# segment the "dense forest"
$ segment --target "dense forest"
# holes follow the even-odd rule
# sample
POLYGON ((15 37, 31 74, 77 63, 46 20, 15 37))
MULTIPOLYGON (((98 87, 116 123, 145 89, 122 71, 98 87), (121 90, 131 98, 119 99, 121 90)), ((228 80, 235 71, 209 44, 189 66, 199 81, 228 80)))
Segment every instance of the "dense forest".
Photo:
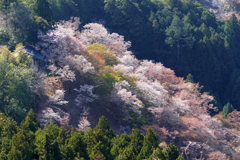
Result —
POLYGON ((235 14, 228 19, 220 19, 212 12, 203 7, 198 1, 188 0, 0 0, 0 109, 2 113, 0 119, 0 159, 24 160, 41 159, 60 159, 123 160, 146 159, 153 160, 158 159, 165 160, 200 159, 219 160, 238 159, 240 155, 239 121, 240 87, 239 53, 240 49, 238 43, 240 39, 240 23, 235 14))
POLYGON ((82 160, 95 159, 93 160, 130 159, 132 160, 137 159, 147 159, 152 160, 160 158, 163 160, 183 160, 183 157, 179 153, 178 149, 172 144, 170 144, 163 149, 158 146, 158 136, 153 130, 149 129, 144 137, 139 130, 133 129, 130 135, 125 134, 117 135, 114 131, 110 129, 109 125, 105 117, 101 117, 96 127, 85 131, 76 131, 72 129, 67 130, 54 124, 49 124, 43 129, 40 128, 35 115, 31 109, 23 122, 19 125, 13 120, 1 114, 0 130, 1 139, 0 158, 2 160, 33 160, 37 159, 42 160, 82 160))

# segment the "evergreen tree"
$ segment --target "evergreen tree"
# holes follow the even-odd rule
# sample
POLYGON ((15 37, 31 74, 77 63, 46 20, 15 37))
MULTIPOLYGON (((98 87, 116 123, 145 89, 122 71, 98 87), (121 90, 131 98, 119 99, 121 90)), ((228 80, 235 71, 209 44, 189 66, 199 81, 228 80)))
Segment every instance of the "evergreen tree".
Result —
POLYGON ((143 146, 141 149, 141 150, 138 156, 138 159, 145 159, 149 158, 152 153, 153 153, 154 149, 158 147, 158 137, 156 133, 151 129, 149 129, 144 137, 143 146))
POLYGON ((90 158, 90 160, 106 160, 108 156, 106 158, 106 154, 104 155, 105 154, 100 151, 103 150, 104 145, 103 145, 99 143, 95 145, 91 152, 89 156, 90 158))
POLYGON ((11 139, 13 135, 17 132, 17 125, 16 121, 15 121, 11 118, 6 116, 1 113, 0 114, 0 119, 3 121, 0 121, 0 137, 5 137, 11 139))
POLYGON ((11 148, 10 152, 8 154, 8 159, 11 160, 17 160, 15 159, 22 160, 30 160, 34 159, 35 155, 35 147, 34 143, 35 139, 34 133, 28 129, 24 129, 20 128, 18 132, 13 136, 11 144, 12 145, 11 148))
POLYGON ((132 130, 131 138, 130 147, 131 147, 134 154, 134 155, 138 155, 138 154, 141 150, 143 143, 143 136, 140 132, 139 130, 135 129, 132 130))
POLYGON ((17 3, 12 3, 9 7, 6 12, 0 12, 0 17, 4 19, 0 21, 0 38, 4 39, 0 39, 0 43, 11 47, 14 48, 16 44, 21 43, 32 43, 36 42, 37 38, 37 35, 38 27, 35 22, 29 10, 23 4, 17 3))
POLYGON ((111 148, 111 140, 115 135, 113 131, 111 130, 108 122, 106 118, 101 116, 97 125, 93 130, 89 130, 86 134, 87 137, 86 138, 88 147, 87 148, 89 155, 91 155, 90 160, 91 158, 92 157, 99 156, 103 158, 104 157, 107 159, 111 159, 112 156, 110 152, 111 148))
POLYGON ((0 159, 3 160, 8 160, 8 153, 10 152, 11 148, 11 140, 14 134, 15 135, 17 131, 17 126, 16 122, 12 119, 3 115, 4 114, 0 114, 0 120, 1 118, 0 125, 0 150, 0 159))
POLYGON ((156 160, 160 159, 161 160, 165 160, 166 159, 164 154, 160 148, 156 148, 148 159, 149 160, 156 160))
POLYGON ((143 136, 140 132, 139 130, 135 129, 134 130, 133 128, 132 133, 130 136, 130 143, 124 150, 117 158, 120 160, 120 159, 129 160, 133 160, 137 159, 137 157, 141 150, 143 143, 143 136))
POLYGON ((240 31, 240 25, 238 20, 236 16, 234 14, 230 19, 225 22, 224 27, 224 31, 226 35, 225 41, 225 45, 228 47, 230 47, 235 50, 237 50, 237 48, 236 47, 238 46, 236 42, 240 40, 240 35, 239 37, 240 31))
POLYGON ((22 153, 14 147, 15 148, 12 148, 8 155, 8 160, 23 160, 22 153))
POLYGON ((178 151, 174 145, 169 145, 163 152, 158 146, 158 139, 156 133, 152 130, 148 130, 145 136, 142 135, 139 130, 133 129, 131 135, 124 134, 116 136, 110 128, 108 123, 105 117, 101 117, 98 124, 94 129, 90 129, 86 131, 81 131, 67 130, 54 124, 47 125, 44 129, 40 129, 36 121, 33 111, 31 110, 28 115, 18 128, 16 126, 16 122, 0 114, 0 160, 33 160, 37 159, 42 160, 109 160, 113 159, 118 160, 139 160, 146 159, 153 160, 157 159, 168 160, 172 160, 172 158, 177 156, 179 160, 183 158, 178 155, 178 151))
POLYGON ((36 132, 39 127, 39 124, 38 124, 36 116, 33 110, 31 108, 30 110, 25 118, 25 120, 21 123, 21 127, 24 129, 28 129, 33 132, 36 132))
POLYGON ((75 158, 79 158, 88 159, 87 150, 86 152, 86 147, 87 147, 84 141, 84 133, 82 132, 74 132, 68 140, 67 144, 67 148, 66 151, 67 151, 66 155, 66 159, 67 159, 71 160, 75 158))
POLYGON ((124 156, 124 152, 126 148, 127 148, 130 143, 131 140, 129 135, 125 134, 121 134, 123 135, 120 135, 116 137, 112 140, 112 144, 113 144, 111 149, 111 153, 114 157, 118 157, 115 159, 125 159, 123 158, 124 156))
POLYGON ((227 118, 227 115, 233 111, 234 109, 234 108, 230 103, 226 103, 228 104, 224 105, 222 113, 224 118, 227 118))
POLYGON ((0 50, 1 54, 0 55, 0 89, 1 87, 0 94, 0 107, 1 105, 0 111, 7 115, 12 117, 19 122, 23 119, 26 114, 26 110, 28 110, 31 104, 32 96, 32 87, 33 73, 30 67, 31 62, 31 56, 27 55, 22 46, 18 44, 18 46, 14 52, 9 51, 8 47, 2 47, 0 50), (19 56, 14 56, 16 54, 19 56))
POLYGON ((8 160, 8 153, 10 152, 11 148, 11 139, 10 139, 7 137, 1 137, 1 145, 0 149, 1 147, 0 158, 2 160, 8 160))
POLYGON ((169 144, 163 151, 163 153, 167 160, 176 160, 179 156, 180 155, 178 150, 176 146, 173 144, 169 144))
POLYGON ((181 155, 180 154, 176 160, 184 160, 183 156, 181 155))
POLYGON ((186 78, 186 81, 189 82, 194 83, 194 80, 192 74, 189 73, 186 78))
POLYGON ((184 47, 191 47, 194 41, 194 39, 191 34, 189 25, 187 22, 187 20, 186 19, 184 24, 183 20, 177 15, 174 15, 170 26, 166 29, 166 35, 167 37, 165 41, 168 44, 172 47, 176 46, 177 52, 177 59, 179 59, 180 53, 180 49, 184 47))
POLYGON ((61 159, 62 157, 62 155, 60 151, 60 147, 58 142, 59 130, 60 129, 57 125, 53 124, 48 124, 43 130, 39 129, 36 133, 36 141, 35 146, 36 144, 36 150, 40 160, 46 160, 46 159, 50 160, 61 159))

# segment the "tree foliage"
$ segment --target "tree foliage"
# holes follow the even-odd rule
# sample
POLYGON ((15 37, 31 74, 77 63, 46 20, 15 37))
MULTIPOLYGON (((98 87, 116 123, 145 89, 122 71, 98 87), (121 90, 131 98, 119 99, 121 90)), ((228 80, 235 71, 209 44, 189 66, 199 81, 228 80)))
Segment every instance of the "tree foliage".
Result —
POLYGON ((227 105, 224 105, 222 112, 224 118, 227 118, 227 115, 233 111, 234 111, 234 107, 229 103, 225 104, 227 105))
MULTIPOLYGON (((67 130, 54 124, 50 124, 42 129, 35 125, 37 122, 33 111, 30 111, 25 119, 20 126, 17 126, 15 121, 5 116, 1 115, 0 129, 2 132, 0 138, 1 142, 0 147, 1 155, 0 153, 1 159, 7 159, 16 160, 14 159, 25 160, 42 159, 55 160, 64 159, 62 160, 84 159, 88 160, 95 159, 107 159, 112 160, 127 156, 127 159, 143 159, 139 157, 142 157, 148 158, 152 154, 153 150, 159 150, 157 137, 152 130, 149 130, 145 136, 141 134, 138 130, 133 130, 131 135, 121 134, 123 135, 116 135, 110 127, 106 118, 102 116, 95 128, 84 131, 67 130), (124 155, 126 151, 128 155, 124 155)), ((173 151, 168 149, 165 154, 172 154, 173 151)), ((155 154, 156 159, 161 157, 155 154)), ((173 147, 172 143, 170 146, 173 147)))
POLYGON ((0 95, 0 100, 1 112, 3 112, 7 115, 12 117, 16 120, 19 121, 23 119, 27 112, 31 107, 32 103, 33 91, 33 87, 34 77, 33 70, 30 66, 32 62, 32 59, 30 55, 28 55, 21 45, 18 45, 13 52, 9 51, 6 46, 1 47, 0 60, 0 84, 1 88, 0 95))

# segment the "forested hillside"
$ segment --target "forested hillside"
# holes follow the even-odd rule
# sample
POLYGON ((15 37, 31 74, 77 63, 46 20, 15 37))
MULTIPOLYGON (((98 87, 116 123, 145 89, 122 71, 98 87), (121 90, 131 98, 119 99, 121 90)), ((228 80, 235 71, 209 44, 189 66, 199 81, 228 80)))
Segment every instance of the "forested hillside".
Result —
POLYGON ((217 19, 215 15, 203 7, 196 1, 185 0, 181 1, 167 0, 162 1, 158 0, 143 0, 139 1, 121 0, 70 0, 64 1, 58 0, 48 1, 44 0, 40 1, 36 0, 12 1, 6 1, 2 0, 1 5, 1 37, 1 43, 6 44, 13 47, 16 43, 32 44, 37 41, 37 32, 39 29, 44 30, 48 29, 56 22, 74 16, 81 17, 82 25, 91 22, 96 22, 104 24, 110 30, 124 35, 126 39, 132 41, 132 48, 138 58, 146 58, 151 60, 160 61, 165 65, 175 70, 178 76, 186 77, 189 73, 193 75, 195 81, 204 86, 204 90, 209 92, 214 96, 219 103, 220 109, 228 102, 232 103, 236 109, 240 104, 239 95, 239 67, 238 63, 239 59, 239 51, 238 47, 239 35, 239 22, 234 16, 228 20, 224 20, 217 19))
POLYGON ((109 160, 114 159, 159 159, 168 160, 195 159, 224 160, 240 158, 240 129, 239 111, 240 98, 239 81, 240 75, 238 62, 240 58, 239 54, 240 26, 239 20, 234 16, 227 20, 218 19, 214 13, 206 9, 198 1, 184 0, 52 0, 0 0, 0 110, 2 114, 0 121, 0 156, 4 159, 86 159, 96 160, 103 159, 109 160), (104 117, 98 119, 103 115, 109 120, 109 125, 104 117))
POLYGON ((0 160, 33 160, 37 159, 42 160, 85 160, 92 159, 96 160, 113 159, 147 159, 152 160, 160 158, 164 160, 172 159, 183 160, 183 158, 179 153, 178 149, 173 144, 169 144, 163 151, 158 145, 158 136, 152 129, 148 130, 145 136, 141 134, 139 130, 133 129, 131 135, 124 134, 118 135, 112 130, 111 130, 105 117, 101 117, 96 127, 95 128, 84 131, 67 130, 54 124, 47 125, 44 129, 40 129, 34 113, 31 109, 23 122, 19 126, 10 118, 5 117, 4 115, 0 115, 1 119, 0 123, 1 133, 0 131, 1 149, 0 160))

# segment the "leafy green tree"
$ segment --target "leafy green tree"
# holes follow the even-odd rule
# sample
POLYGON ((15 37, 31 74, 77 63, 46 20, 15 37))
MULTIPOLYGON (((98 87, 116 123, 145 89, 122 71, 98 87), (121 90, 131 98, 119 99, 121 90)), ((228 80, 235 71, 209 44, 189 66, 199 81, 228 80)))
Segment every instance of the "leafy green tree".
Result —
POLYGON ((183 156, 181 155, 180 154, 176 160, 184 160, 183 156))
POLYGON ((0 110, 6 114, 7 115, 12 117, 16 120, 19 121, 23 119, 26 114, 27 110, 30 108, 32 100, 32 93, 33 73, 31 67, 30 69, 31 56, 27 55, 24 51, 21 46, 16 47, 16 52, 10 52, 7 47, 2 47, 0 50, 1 50, 0 59, 0 89, 1 87, 0 94, 0 106, 1 106, 0 110))
POLYGON ((230 19, 225 22, 224 27, 224 33, 226 34, 225 41, 225 45, 228 47, 235 47, 232 49, 237 50, 237 48, 235 48, 237 45, 236 41, 237 42, 240 38, 239 34, 240 32, 240 25, 238 20, 236 16, 234 14, 230 19))
POLYGON ((151 129, 149 129, 144 137, 143 144, 143 145, 140 152, 138 156, 138 159, 145 159, 149 158, 152 153, 153 153, 154 149, 158 147, 158 137, 156 133, 151 129))
POLYGON ((106 118, 104 117, 100 117, 97 126, 92 130, 87 131, 85 135, 85 137, 87 145, 87 149, 89 156, 90 154, 90 159, 96 156, 98 157, 99 156, 103 158, 104 157, 107 159, 111 159, 112 156, 110 152, 111 148, 111 141, 112 139, 115 135, 113 131, 111 130, 108 122, 106 118))
POLYGON ((23 160, 22 153, 18 150, 16 148, 12 148, 8 155, 8 159, 11 160, 20 159, 18 160, 23 160))
POLYGON ((166 159, 164 154, 162 150, 163 149, 157 148, 156 148, 148 159, 149 160, 157 160, 155 159, 165 160, 166 159))
POLYGON ((117 137, 113 138, 112 143, 113 144, 111 150, 111 154, 115 157, 117 158, 115 159, 124 159, 124 158, 120 156, 123 156, 124 151, 128 146, 129 145, 131 140, 129 135, 125 134, 121 134, 123 135, 115 136, 117 137))
POLYGON ((7 137, 2 137, 1 140, 1 146, 0 159, 3 160, 8 160, 8 153, 10 152, 11 148, 11 139, 10 139, 7 137))
POLYGON ((2 112, 0 115, 1 120, 0 123, 0 137, 6 137, 10 139, 11 139, 13 135, 17 132, 17 124, 12 118, 5 116, 2 112))
POLYGON ((11 149, 9 153, 8 154, 8 159, 13 160, 17 159, 22 160, 31 160, 35 158, 36 157, 35 150, 35 143, 34 145, 35 139, 35 135, 34 133, 38 128, 39 127, 34 113, 32 110, 30 110, 24 121, 21 123, 20 127, 17 132, 12 138, 11 143, 11 149))
POLYGON ((82 132, 74 132, 68 140, 67 144, 67 148, 66 159, 67 159, 71 160, 75 158, 79 158, 88 159, 87 150, 86 152, 86 147, 87 147, 84 141, 84 133, 82 132))
POLYGON ((35 150, 35 143, 34 145, 35 140, 35 136, 34 132, 39 128, 35 114, 33 111, 34 110, 30 110, 24 121, 23 120, 20 126, 20 127, 17 132, 12 138, 11 145, 11 149, 9 153, 8 154, 8 159, 10 159, 15 160, 16 158, 20 160, 31 160, 35 158, 36 157, 35 150))
POLYGON ((13 136, 11 144, 11 149, 9 153, 8 154, 8 159, 11 160, 19 159, 20 160, 30 160, 34 159, 35 155, 35 147, 34 143, 35 137, 33 132, 27 129, 19 129, 19 131, 13 136))
POLYGON ((36 116, 33 110, 31 108, 30 110, 25 118, 25 120, 21 123, 21 127, 24 129, 28 129, 33 132, 36 132, 39 127, 39 122, 38 124, 36 116))
POLYGON ((194 80, 192 74, 189 73, 186 78, 186 81, 189 82, 194 83, 194 80))
POLYGON ((27 9, 28 7, 28 9, 31 13, 32 15, 30 16, 36 16, 36 12, 35 14, 36 8, 36 4, 37 0, 18 0, 19 2, 19 3, 23 4, 27 9))
POLYGON ((129 145, 126 147, 125 148, 123 152, 118 155, 120 156, 116 157, 120 160, 120 159, 127 160, 131 160, 129 159, 133 160, 138 158, 137 157, 141 150, 143 143, 143 136, 140 132, 139 130, 135 129, 134 130, 133 128, 132 133, 130 136, 130 140, 131 138, 129 145))
POLYGON ((104 0, 104 9, 106 20, 110 23, 108 23, 107 27, 112 28, 118 33, 123 34, 126 38, 127 39, 131 39, 131 41, 135 44, 139 44, 136 46, 134 45, 133 47, 135 50, 135 47, 142 51, 148 52, 148 50, 144 46, 152 47, 152 43, 149 43, 149 41, 143 41, 143 39, 150 39, 155 36, 152 32, 151 24, 148 19, 149 12, 144 13, 143 10, 147 10, 149 9, 145 6, 141 7, 140 1, 123 0, 104 0))
POLYGON ((54 124, 48 124, 43 130, 39 129, 36 133, 36 141, 35 143, 36 147, 36 151, 38 155, 40 160, 46 160, 46 159, 50 160, 61 159, 62 157, 62 155, 60 151, 60 148, 58 140, 59 132, 60 130, 58 126, 54 124))
POLYGON ((176 46, 177 51, 178 55, 178 59, 179 58, 180 50, 181 48, 186 47, 191 47, 194 40, 190 31, 190 30, 189 26, 187 22, 184 23, 179 17, 180 16, 174 15, 170 26, 166 29, 166 33, 167 37, 166 39, 166 43, 170 45, 171 47, 176 46))
POLYGON ((90 160, 106 160, 107 159, 106 155, 103 155, 105 154, 100 151, 103 150, 104 145, 103 145, 99 143, 95 145, 91 152, 89 156, 90 158, 90 160))
POLYGON ((17 130, 17 123, 11 118, 4 116, 6 115, 0 114, 1 121, 0 122, 0 154, 0 159, 4 160, 8 160, 8 154, 11 149, 11 140, 14 134, 16 134, 17 130))
POLYGON ((234 110, 234 106, 233 108, 232 104, 228 103, 225 105, 224 105, 222 113, 224 118, 226 118, 228 117, 226 116, 234 110))
POLYGON ((138 129, 133 129, 131 135, 124 134, 116 136, 110 127, 105 117, 101 117, 98 124, 94 129, 90 129, 86 131, 76 131, 72 129, 67 130, 54 124, 50 124, 41 129, 39 127, 34 112, 30 110, 24 121, 17 127, 16 122, 0 113, 0 160, 32 160, 34 159, 45 160, 106 160, 110 159, 123 160, 139 160, 146 159, 153 160, 155 159, 172 160, 171 158, 177 156, 182 159, 181 155, 177 155, 178 152, 176 147, 171 144, 163 151, 158 147, 158 139, 156 133, 152 130, 148 130, 146 135, 143 136, 138 129))
POLYGON ((163 151, 163 153, 167 160, 176 160, 179 156, 180 154, 177 148, 174 144, 169 144, 163 151))
POLYGON ((0 38, 2 37, 4 39, 0 39, 0 44, 4 44, 13 47, 17 44, 20 43, 31 43, 36 42, 37 38, 37 35, 38 27, 35 22, 29 10, 23 4, 17 3, 12 3, 6 12, 0 12, 0 16, 3 20, 0 21, 0 34, 1 34, 0 38))

